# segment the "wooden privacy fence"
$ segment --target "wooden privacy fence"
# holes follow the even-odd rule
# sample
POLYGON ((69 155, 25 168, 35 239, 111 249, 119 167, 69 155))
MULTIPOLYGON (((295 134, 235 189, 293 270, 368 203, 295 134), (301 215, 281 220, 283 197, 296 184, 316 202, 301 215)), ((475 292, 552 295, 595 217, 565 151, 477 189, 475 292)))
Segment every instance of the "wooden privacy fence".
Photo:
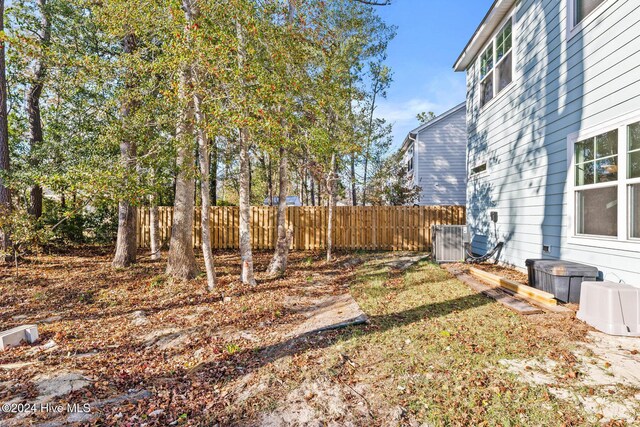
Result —
MULTIPOLYGON (((366 250, 417 251, 430 250, 432 241, 431 226, 440 224, 461 225, 466 224, 466 210, 464 206, 419 206, 415 207, 393 206, 349 207, 339 206, 334 209, 333 236, 334 249, 366 250)), ((320 250, 326 248, 328 207, 287 207, 286 224, 292 235, 291 249, 300 250, 320 250)), ((239 207, 212 207, 209 220, 211 227, 212 245, 214 249, 239 249, 239 207)), ((274 249, 277 237, 277 207, 251 207, 250 216, 252 245, 253 249, 274 249)), ((137 232, 138 246, 146 248, 150 246, 150 215, 149 208, 139 208, 137 212, 137 232)), ((159 232, 162 245, 168 245, 170 237, 173 214, 173 207, 159 207, 159 232)), ((200 211, 196 209, 194 222, 193 243, 196 248, 201 246, 201 228, 200 211)))

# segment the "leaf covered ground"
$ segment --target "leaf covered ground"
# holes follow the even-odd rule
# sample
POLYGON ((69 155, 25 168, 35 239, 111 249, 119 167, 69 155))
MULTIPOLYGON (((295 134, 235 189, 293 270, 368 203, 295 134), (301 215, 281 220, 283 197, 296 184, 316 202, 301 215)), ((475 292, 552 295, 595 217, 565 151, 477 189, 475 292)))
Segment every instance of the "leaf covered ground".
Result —
MULTIPOLYGON (((112 270, 108 248, 86 248, 62 254, 35 257, 22 264, 18 281, 10 267, 0 267, 0 330, 27 323, 39 323, 40 342, 0 353, 0 402, 90 403, 91 413, 54 414, 41 411, 28 414, 0 414, 0 424, 27 425, 48 421, 92 425, 439 425, 596 425, 603 421, 615 426, 623 423, 553 392, 560 389, 578 395, 630 401, 639 391, 632 386, 586 387, 579 381, 584 371, 574 352, 586 338, 587 327, 569 317, 549 314, 521 317, 482 295, 477 295, 437 266, 424 261, 403 272, 394 265, 397 254, 343 254, 332 264, 325 263, 321 254, 294 252, 286 279, 272 279, 259 275, 256 289, 240 285, 237 253, 216 253, 219 289, 208 294, 204 277, 188 283, 167 281, 162 274, 164 265, 146 260, 128 270, 112 270), (351 291, 371 323, 336 331, 289 337, 289 333, 307 317, 295 301, 351 291), (550 381, 524 381, 513 366, 522 362, 524 371, 535 371, 538 362, 546 368, 553 362, 550 381), (50 386, 64 385, 71 393, 57 396, 50 386)), ((264 272, 270 253, 257 253, 255 270, 264 272)))

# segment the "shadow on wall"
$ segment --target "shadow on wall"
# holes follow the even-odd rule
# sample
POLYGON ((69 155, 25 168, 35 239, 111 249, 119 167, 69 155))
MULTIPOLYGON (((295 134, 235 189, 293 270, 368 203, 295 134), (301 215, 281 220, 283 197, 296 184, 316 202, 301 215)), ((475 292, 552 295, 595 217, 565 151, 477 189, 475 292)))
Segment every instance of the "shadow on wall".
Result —
POLYGON ((469 153, 469 165, 473 168, 473 156, 488 158, 491 175, 470 183, 468 196, 474 234, 478 235, 478 246, 474 250, 485 251, 499 240, 506 243, 501 258, 510 263, 519 263, 518 254, 524 252, 528 256, 533 253, 542 258, 560 259, 567 173, 566 140, 568 134, 578 129, 581 118, 583 87, 583 79, 582 34, 577 35, 569 41, 568 53, 564 53, 566 24, 561 18, 564 14, 564 2, 546 2, 542 0, 532 0, 519 5, 515 18, 519 38, 516 44, 516 83, 507 105, 498 112, 502 117, 482 118, 492 133, 488 136, 486 128, 478 134, 476 126, 480 111, 476 104, 471 111, 469 153), (490 220, 490 212, 493 208, 499 212, 498 239, 493 237, 493 225, 490 220), (563 122, 570 114, 574 127, 568 130, 563 122), (569 81, 576 89, 566 92, 569 81), (543 244, 551 247, 550 253, 543 251, 543 244), (481 248, 482 236, 486 236, 485 248, 481 248), (504 146, 500 140, 511 141, 504 146))
POLYGON ((493 231, 493 226, 488 213, 497 206, 493 199, 493 187, 492 183, 484 179, 480 179, 470 178, 469 185, 471 189, 469 196, 469 206, 471 210, 468 216, 472 232, 472 237, 471 246, 473 253, 483 255, 489 251, 495 244, 497 239, 493 231))

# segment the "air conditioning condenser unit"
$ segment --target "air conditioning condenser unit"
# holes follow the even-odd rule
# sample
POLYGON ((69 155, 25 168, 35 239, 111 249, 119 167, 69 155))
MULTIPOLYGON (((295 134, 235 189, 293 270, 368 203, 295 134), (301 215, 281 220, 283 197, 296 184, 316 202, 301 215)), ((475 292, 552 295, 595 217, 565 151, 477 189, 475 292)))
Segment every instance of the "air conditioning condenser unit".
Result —
POLYGON ((466 253, 465 244, 470 242, 469 235, 468 226, 464 225, 433 225, 432 229, 434 257, 437 262, 463 262, 466 258, 466 253))

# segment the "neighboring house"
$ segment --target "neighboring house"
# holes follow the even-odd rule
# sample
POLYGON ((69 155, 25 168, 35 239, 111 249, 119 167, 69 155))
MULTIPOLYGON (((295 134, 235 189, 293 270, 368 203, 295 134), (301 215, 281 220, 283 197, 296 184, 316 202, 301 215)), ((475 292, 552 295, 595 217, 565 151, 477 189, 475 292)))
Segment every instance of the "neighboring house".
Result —
POLYGON ((465 103, 463 103, 410 132, 406 138, 401 149, 403 153, 403 161, 408 170, 411 183, 421 187, 420 199, 415 204, 424 205, 466 205, 466 150, 467 136, 465 103))
MULTIPOLYGON (((286 198, 286 202, 287 206, 302 206, 302 202, 298 196, 287 196, 286 198)), ((274 195, 272 203, 273 206, 277 206, 279 203, 279 197, 274 195)), ((270 205, 268 196, 263 202, 265 206, 269 206, 270 205)))
POLYGON ((468 221, 472 228, 474 252, 483 253, 498 240, 506 242, 501 261, 523 268, 526 258, 564 259, 598 267, 604 279, 640 285, 640 9, 638 0, 496 0, 455 64, 455 71, 467 71, 467 107, 469 180, 468 185, 468 221), (497 237, 490 219, 491 210, 498 212, 497 237))

